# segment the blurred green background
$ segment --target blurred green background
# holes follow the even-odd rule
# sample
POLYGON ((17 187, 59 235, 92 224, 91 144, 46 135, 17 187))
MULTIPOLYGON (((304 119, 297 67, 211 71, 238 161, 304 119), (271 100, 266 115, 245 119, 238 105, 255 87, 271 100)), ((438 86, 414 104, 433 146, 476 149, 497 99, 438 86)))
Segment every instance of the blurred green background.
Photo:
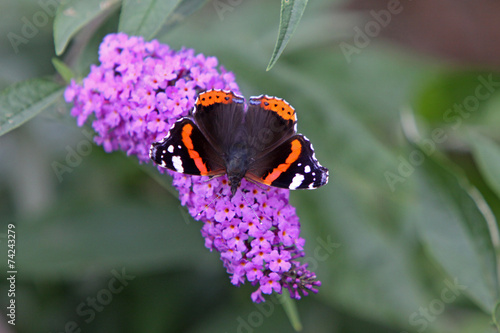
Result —
MULTIPOLYGON (((460 59, 461 51, 456 47, 454 57, 438 52, 425 52, 402 42, 413 37, 410 30, 394 44, 391 35, 384 35, 384 27, 364 40, 358 32, 367 29, 367 22, 377 22, 367 8, 346 10, 349 1, 310 1, 294 36, 272 71, 265 72, 276 40, 280 9, 279 1, 214 0, 172 29, 158 33, 157 39, 176 48, 186 46, 219 59, 220 64, 234 73, 244 96, 265 94, 283 97, 296 108, 299 119, 298 129, 312 140, 320 163, 330 169, 330 184, 315 191, 294 191, 290 196, 302 223, 302 235, 306 240, 306 259, 323 283, 318 293, 296 302, 304 332, 495 332, 492 316, 498 297, 498 262, 499 236, 496 218, 500 213, 500 113, 500 78, 493 63, 460 59)), ((163 188, 137 160, 122 153, 105 154, 100 146, 91 145, 84 128, 78 128, 61 96, 31 121, 0 138, 0 267, 7 272, 7 224, 16 224, 16 327, 7 325, 7 316, 0 317, 0 332, 170 332, 293 332, 282 306, 271 300, 259 306, 250 301, 251 286, 233 287, 217 255, 205 249, 199 223, 192 219, 173 193, 163 188), (69 167, 62 175, 54 171, 55 164, 69 167), (118 292, 119 283, 115 276, 127 276, 118 292), (105 305, 91 305, 99 298, 105 305)), ((34 77, 55 75, 52 19, 15 52, 7 33, 20 33, 26 17, 30 20, 48 1, 0 0, 0 88, 34 77)), ((97 63, 97 47, 103 35, 118 28, 119 6, 78 35, 75 43, 89 39, 83 50, 70 49, 61 57, 80 76, 87 74, 89 63, 97 63)), ((0 303, 3 314, 8 303, 6 279, 0 280, 0 303)))

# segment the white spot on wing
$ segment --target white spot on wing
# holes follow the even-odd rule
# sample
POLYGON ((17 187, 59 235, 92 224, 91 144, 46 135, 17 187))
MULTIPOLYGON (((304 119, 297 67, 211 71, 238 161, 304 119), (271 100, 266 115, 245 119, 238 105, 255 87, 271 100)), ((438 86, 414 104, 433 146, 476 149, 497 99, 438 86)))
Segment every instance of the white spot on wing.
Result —
POLYGON ((304 169, 304 172, 307 173, 311 172, 311 169, 309 165, 306 165, 304 169))
POLYGON ((302 183, 305 177, 303 176, 305 175, 299 174, 297 173, 292 180, 291 184, 290 184, 289 188, 293 190, 299 187, 302 183))
POLYGON ((181 156, 173 156, 172 158, 173 166, 177 172, 183 173, 184 171, 181 158, 179 157, 181 156))
POLYGON ((173 153, 174 152, 174 148, 173 145, 170 145, 168 148, 168 152, 173 153))

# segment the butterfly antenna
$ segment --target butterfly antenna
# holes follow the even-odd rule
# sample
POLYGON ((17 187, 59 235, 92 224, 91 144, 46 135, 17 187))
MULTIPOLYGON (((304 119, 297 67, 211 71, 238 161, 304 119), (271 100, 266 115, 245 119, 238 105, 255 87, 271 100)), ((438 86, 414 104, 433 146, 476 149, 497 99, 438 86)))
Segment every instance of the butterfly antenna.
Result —
POLYGON ((267 186, 262 186, 262 184, 254 180, 249 178, 244 178, 248 181, 252 183, 258 187, 260 189, 264 191, 268 191, 269 187, 267 186))
POLYGON ((208 182, 216 178, 223 176, 225 174, 218 174, 217 175, 213 175, 209 176, 209 178, 202 181, 204 182, 208 182))
POLYGON ((220 193, 221 194, 223 189, 220 189, 220 190, 217 194, 207 206, 206 204, 202 211, 200 211, 197 215, 197 217, 201 215, 205 210, 211 206, 214 201, 220 198, 221 198, 221 197, 220 193))

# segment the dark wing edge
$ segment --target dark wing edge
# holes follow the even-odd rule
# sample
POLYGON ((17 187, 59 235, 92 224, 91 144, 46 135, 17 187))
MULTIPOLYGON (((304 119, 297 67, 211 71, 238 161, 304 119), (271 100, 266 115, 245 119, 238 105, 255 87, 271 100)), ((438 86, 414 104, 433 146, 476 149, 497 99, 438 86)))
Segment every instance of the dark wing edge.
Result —
POLYGON ((190 117, 185 117, 178 120, 172 127, 162 141, 152 143, 150 150, 150 157, 157 165, 183 174, 209 176, 221 175, 225 173, 224 163, 211 145, 206 139, 198 127, 190 117))
POLYGON ((245 177, 251 181, 257 182, 274 187, 292 189, 315 189, 328 183, 329 173, 328 169, 322 166, 316 159, 312 145, 306 137, 300 134, 293 136, 268 154, 256 160, 251 164, 250 168, 245 177))

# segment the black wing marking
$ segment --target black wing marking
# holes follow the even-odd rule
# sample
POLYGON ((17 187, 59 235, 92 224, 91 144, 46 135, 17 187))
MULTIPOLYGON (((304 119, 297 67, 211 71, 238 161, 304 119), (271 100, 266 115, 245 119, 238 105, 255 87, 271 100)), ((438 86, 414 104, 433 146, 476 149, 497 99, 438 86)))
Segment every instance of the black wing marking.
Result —
POLYGON ((224 163, 220 157, 190 117, 184 117, 177 121, 172 127, 165 138, 162 141, 153 143, 150 149, 150 158, 157 164, 165 168, 178 172, 191 175, 220 175, 225 173, 224 163))

